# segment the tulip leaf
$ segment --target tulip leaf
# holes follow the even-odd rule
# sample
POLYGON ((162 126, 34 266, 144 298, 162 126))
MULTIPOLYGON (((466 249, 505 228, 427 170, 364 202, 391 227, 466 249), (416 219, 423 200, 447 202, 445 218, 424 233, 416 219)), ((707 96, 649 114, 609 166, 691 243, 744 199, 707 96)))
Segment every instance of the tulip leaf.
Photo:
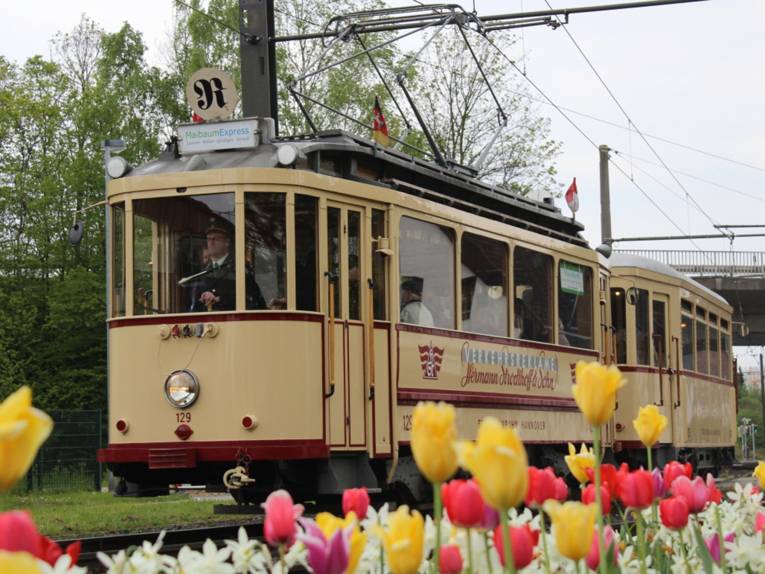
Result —
POLYGON ((698 525, 695 525, 693 530, 696 541, 696 546, 697 554, 701 560, 703 565, 705 574, 713 574, 714 570, 714 563, 711 555, 707 547, 702 534, 698 525))

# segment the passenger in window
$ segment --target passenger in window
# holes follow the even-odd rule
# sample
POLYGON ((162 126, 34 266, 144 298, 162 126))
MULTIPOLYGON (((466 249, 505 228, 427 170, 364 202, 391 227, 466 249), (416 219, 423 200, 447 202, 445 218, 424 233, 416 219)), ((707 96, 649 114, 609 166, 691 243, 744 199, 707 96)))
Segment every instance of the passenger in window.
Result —
POLYGON ((422 293, 424 280, 419 277, 404 277, 401 284, 401 322, 426 326, 434 326, 434 320, 430 310, 426 307, 422 301, 422 293))
POLYGON ((514 304, 514 318, 513 337, 518 339, 528 339, 528 327, 527 314, 524 302, 520 299, 516 297, 514 304))

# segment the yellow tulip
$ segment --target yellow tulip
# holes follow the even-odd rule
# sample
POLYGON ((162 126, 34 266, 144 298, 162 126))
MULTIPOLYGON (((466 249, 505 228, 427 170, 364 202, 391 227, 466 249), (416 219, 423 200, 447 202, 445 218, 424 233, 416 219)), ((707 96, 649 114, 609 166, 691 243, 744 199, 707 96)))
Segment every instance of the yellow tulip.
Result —
POLYGON ((455 411, 453 406, 445 403, 421 402, 414 408, 411 435, 411 448, 417 465, 425 477, 432 483, 441 483, 449 479, 457 471, 457 456, 454 444, 456 438, 455 411))
POLYGON ((478 432, 477 442, 463 441, 459 444, 461 465, 470 471, 478 484, 485 502, 497 510, 502 511, 516 506, 525 498, 528 487, 528 467, 527 456, 524 446, 514 429, 510 427, 503 427, 499 421, 491 416, 481 420, 478 432))
POLYGON ((26 552, 16 552, 0 551, 0 571, 4 574, 39 574, 41 571, 34 556, 26 552))
POLYGON ((573 394, 577 404, 587 420, 594 427, 599 427, 606 423, 613 415, 615 407, 617 390, 626 383, 626 382, 618 368, 614 366, 606 367, 595 361, 588 363, 580 361, 576 365, 576 383, 572 388, 573 394))
POLYGON ((585 469, 594 468, 595 458, 591 449, 588 449, 586 445, 582 443, 580 453, 577 453, 575 447, 572 443, 568 443, 569 454, 564 457, 567 465, 570 471, 579 482, 583 484, 589 480, 585 469))
POLYGON ((413 574, 418 571, 423 559, 424 531, 424 521, 422 515, 415 510, 410 514, 408 506, 404 505, 389 515, 388 526, 385 530, 377 528, 384 545, 388 566, 392 574, 413 574))
POLYGON ((544 504, 544 510, 551 516, 554 536, 557 549, 564 556, 573 560, 580 560, 587 556, 592 543, 596 516, 596 504, 590 504, 586 505, 579 502, 569 501, 562 504, 555 500, 549 499, 544 504))
POLYGON ((343 519, 326 512, 318 513, 315 519, 317 524, 327 540, 331 538, 338 529, 345 529, 352 526, 353 528, 350 540, 349 559, 347 567, 343 574, 352 574, 355 572, 366 544, 367 538, 366 534, 361 532, 356 515, 352 511, 343 519))
POLYGON ((756 476, 759 482, 760 488, 765 491, 765 461, 759 461, 753 472, 753 476, 756 476))
POLYGON ((8 491, 25 474, 33 462, 39 448, 49 435, 53 426, 53 422, 47 414, 31 406, 32 396, 29 387, 24 386, 13 393, 0 404, 0 462, 0 491, 8 491))
POLYGON ((658 441, 661 434, 668 425, 668 421, 666 417, 660 413, 656 405, 651 404, 640 408, 637 418, 633 420, 633 425, 642 443, 649 449, 658 441))

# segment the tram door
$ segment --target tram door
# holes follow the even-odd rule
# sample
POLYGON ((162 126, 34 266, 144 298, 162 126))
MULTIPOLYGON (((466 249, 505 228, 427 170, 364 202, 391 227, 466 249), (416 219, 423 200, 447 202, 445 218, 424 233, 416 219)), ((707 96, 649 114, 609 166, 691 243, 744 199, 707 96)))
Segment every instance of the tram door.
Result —
MULTIPOLYGON (((658 380, 653 398, 654 403, 669 421, 672 416, 672 360, 671 356, 669 316, 668 312, 669 306, 669 298, 666 294, 652 293, 652 364, 658 371, 658 380)), ((669 437, 662 437, 662 442, 671 438, 669 437)))
POLYGON ((330 443, 333 448, 364 448, 366 444, 366 411, 365 356, 365 325, 363 321, 362 288, 363 259, 367 253, 362 247, 364 218, 362 210, 328 202, 326 211, 327 249, 327 271, 326 275, 328 304, 327 308, 328 322, 330 383, 335 392, 329 397, 330 443))

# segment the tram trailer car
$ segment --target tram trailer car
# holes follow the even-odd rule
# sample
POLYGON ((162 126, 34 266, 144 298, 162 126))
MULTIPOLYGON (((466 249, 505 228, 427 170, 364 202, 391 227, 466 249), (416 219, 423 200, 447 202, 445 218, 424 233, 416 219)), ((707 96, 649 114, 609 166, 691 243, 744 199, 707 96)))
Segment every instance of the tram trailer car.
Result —
MULTIPOLYGON (((365 485, 373 491, 387 487, 415 500, 428 494, 409 451, 413 407, 421 399, 454 403, 460 435, 473 438, 481 419, 490 415, 517 428, 536 464, 560 466, 566 442, 588 442, 591 435, 572 398, 573 368, 578 360, 611 360, 604 348, 611 339, 608 262, 583 241, 580 224, 563 215, 551 202, 530 200, 476 180, 469 168, 445 168, 337 131, 304 138, 271 138, 267 119, 260 122, 261 139, 254 149, 182 155, 173 141, 160 158, 109 182, 109 445, 98 454, 115 475, 142 488, 178 483, 226 484, 239 501, 255 500, 279 486, 300 494, 337 494, 347 487, 365 485)), ((683 371, 682 410, 674 409, 671 428, 662 440, 667 446, 732 448, 733 436, 701 434, 693 400, 710 400, 706 407, 720 409, 726 396, 691 392, 691 385, 707 385, 709 376, 683 371), (695 422, 698 436, 673 427, 695 422)), ((672 304, 680 300, 683 286, 696 294, 686 298, 729 322, 730 308, 672 273, 672 304)), ((625 428, 637 412, 640 393, 620 402, 618 422, 625 428)), ((635 446, 629 430, 622 430, 617 441, 625 451, 635 446)), ((612 446, 617 437, 613 422, 604 428, 605 445, 612 446)), ((665 373, 666 413, 671 412, 669 378, 665 373)), ((626 271, 642 276, 639 265, 626 271)), ((661 285, 661 273, 648 274, 661 285)), ((679 334, 680 320, 669 324, 679 334)))
POLYGON ((631 423, 640 405, 655 404, 670 422, 657 443, 655 459, 660 464, 677 459, 691 461, 696 468, 713 472, 733 462, 736 436, 736 397, 731 354, 732 307, 719 295, 662 263, 632 254, 616 253, 610 259, 611 278, 609 292, 612 334, 608 360, 618 365, 629 383, 620 390, 614 420, 614 448, 617 458, 635 463, 645 463, 645 452, 631 423))

